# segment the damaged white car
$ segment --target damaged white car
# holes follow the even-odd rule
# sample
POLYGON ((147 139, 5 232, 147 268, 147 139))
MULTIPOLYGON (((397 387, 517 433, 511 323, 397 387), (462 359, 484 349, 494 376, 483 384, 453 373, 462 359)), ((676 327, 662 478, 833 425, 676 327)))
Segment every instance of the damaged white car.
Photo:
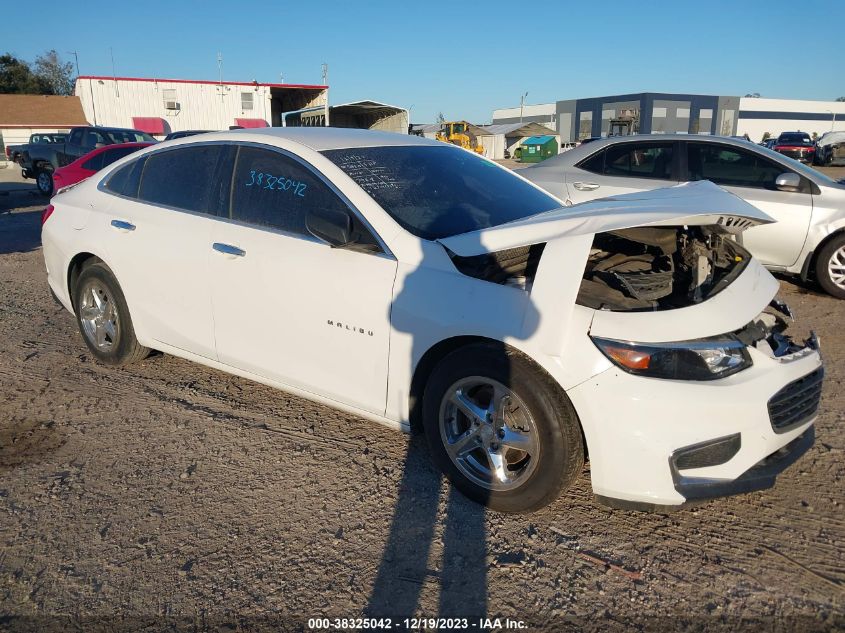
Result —
POLYGON ((773 300, 779 284, 733 237, 769 217, 710 183, 692 184, 569 207, 511 171, 461 149, 433 141, 394 134, 319 128, 276 129, 211 134, 160 144, 132 155, 84 183, 59 193, 44 213, 43 238, 49 285, 61 303, 76 315, 84 341, 97 359, 114 365, 143 359, 152 348, 244 376, 407 431, 417 425, 425 431, 434 461, 462 492, 500 511, 532 511, 551 503, 579 477, 588 455, 593 489, 600 501, 625 508, 668 509, 696 500, 765 488, 811 445, 824 375, 816 338, 798 344, 788 334, 789 309, 773 300))

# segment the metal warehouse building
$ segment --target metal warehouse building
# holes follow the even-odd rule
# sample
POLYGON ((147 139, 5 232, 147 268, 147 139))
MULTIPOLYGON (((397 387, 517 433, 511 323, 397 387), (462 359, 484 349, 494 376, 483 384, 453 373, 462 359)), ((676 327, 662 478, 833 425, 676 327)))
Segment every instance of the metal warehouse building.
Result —
POLYGON ((76 81, 75 93, 81 101, 87 121, 96 125, 134 128, 159 136, 182 130, 226 130, 233 126, 248 127, 260 127, 304 124, 301 114, 318 111, 322 116, 318 124, 322 126, 328 108, 327 93, 329 87, 322 85, 272 84, 255 82, 204 81, 169 79, 92 76, 80 76, 76 81))
MULTIPOLYGON (((554 104, 531 105, 523 108, 523 120, 548 121, 550 107, 554 109, 554 124, 562 142, 580 140, 612 134, 647 133, 686 133, 722 135, 726 136, 748 134, 753 141, 760 141, 766 131, 774 137, 785 131, 804 131, 820 135, 831 130, 845 130, 845 102, 811 101, 689 94, 644 92, 591 98, 558 101, 554 104)), ((514 114, 519 117, 520 107, 494 110, 493 124, 513 121, 514 114)))

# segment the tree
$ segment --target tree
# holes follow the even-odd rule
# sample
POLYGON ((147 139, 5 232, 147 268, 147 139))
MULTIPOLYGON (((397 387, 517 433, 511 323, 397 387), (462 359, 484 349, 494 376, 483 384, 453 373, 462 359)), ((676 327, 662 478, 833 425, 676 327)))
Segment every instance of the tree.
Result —
POLYGON ((45 94, 43 91, 46 86, 32 71, 28 63, 15 57, 9 53, 0 56, 0 93, 11 94, 45 94))
POLYGON ((36 58, 34 69, 26 61, 19 59, 8 53, 0 56, 0 93, 14 94, 72 95, 74 86, 72 71, 73 67, 71 63, 62 62, 55 50, 51 50, 36 58))
POLYGON ((444 114, 441 112, 439 112, 437 116, 437 118, 436 122, 439 124, 440 124, 444 123, 446 119, 445 118, 444 114))
POLYGON ((69 62, 62 62, 55 50, 51 49, 43 55, 37 57, 35 61, 35 73, 50 89, 50 94, 61 95, 72 95, 74 87, 73 74, 73 65, 69 62))
POLYGON ((763 143, 764 142, 770 138, 771 138, 771 136, 770 132, 764 132, 762 139, 763 143))
POLYGON ((836 99, 837 102, 845 102, 845 96, 841 96, 836 99))

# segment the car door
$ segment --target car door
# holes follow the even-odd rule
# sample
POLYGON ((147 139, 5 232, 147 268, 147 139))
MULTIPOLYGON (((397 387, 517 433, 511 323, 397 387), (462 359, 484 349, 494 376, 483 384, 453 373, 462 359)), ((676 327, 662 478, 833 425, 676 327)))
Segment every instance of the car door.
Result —
POLYGON ((137 328, 155 341, 205 358, 216 359, 211 301, 210 248, 214 214, 221 203, 220 190, 222 186, 214 177, 219 163, 230 149, 226 144, 198 144, 175 148, 149 154, 118 169, 104 185, 105 190, 116 194, 110 200, 101 233, 107 252, 108 261, 124 291, 137 328))
POLYGON ((574 204, 599 198, 677 185, 676 151, 677 143, 670 139, 664 141, 628 141, 611 144, 584 160, 566 175, 566 184, 569 200, 574 204))
POLYGON ((352 210, 344 196, 297 156, 269 148, 245 144, 239 148, 229 180, 231 184, 229 219, 216 221, 211 240, 214 319, 219 361, 275 381, 380 415, 385 411, 391 298, 397 263, 358 218, 373 252, 332 248, 307 232, 304 219, 310 209, 352 210))
POLYGON ((757 226, 747 230, 742 235, 742 242, 756 258, 766 265, 776 267, 788 267, 796 262, 802 250, 807 235, 812 214, 812 187, 809 181, 801 176, 802 186, 796 191, 779 190, 775 184, 777 177, 784 173, 796 173, 785 166, 752 150, 722 143, 706 141, 691 141, 686 144, 686 171, 688 180, 710 180, 765 212, 774 219, 775 223, 757 226))
POLYGON ((67 138, 66 142, 62 145, 56 148, 56 155, 59 168, 60 167, 67 165, 74 161, 85 153, 82 150, 83 137, 87 128, 75 128, 70 133, 67 138))

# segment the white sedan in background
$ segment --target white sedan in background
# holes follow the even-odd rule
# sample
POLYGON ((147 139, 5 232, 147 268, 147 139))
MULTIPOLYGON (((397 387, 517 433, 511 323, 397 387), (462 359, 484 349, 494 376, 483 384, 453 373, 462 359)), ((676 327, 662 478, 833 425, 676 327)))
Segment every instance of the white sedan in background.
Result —
POLYGON ((814 341, 793 342, 773 300, 779 284, 732 236, 771 220, 757 209, 707 182, 570 208, 511 171, 454 146, 404 135, 328 128, 277 128, 214 133, 163 143, 137 153, 80 184, 59 192, 45 212, 42 234, 49 286, 62 304, 75 315, 85 343, 99 361, 116 365, 144 359, 152 348, 270 385, 406 431, 416 424, 425 430, 433 460, 464 494, 501 512, 532 511, 553 502, 580 474, 588 450, 594 492, 603 502, 628 508, 679 508, 688 501, 765 488, 812 444, 824 370, 814 341))
POLYGON ((777 222, 752 228, 741 235, 742 244, 769 269, 816 280, 826 292, 838 298, 845 298, 845 185, 778 153, 740 139, 694 135, 637 135, 602 139, 520 171, 522 175, 568 203, 575 204, 604 197, 671 186, 681 182, 710 180, 762 210, 777 222))

